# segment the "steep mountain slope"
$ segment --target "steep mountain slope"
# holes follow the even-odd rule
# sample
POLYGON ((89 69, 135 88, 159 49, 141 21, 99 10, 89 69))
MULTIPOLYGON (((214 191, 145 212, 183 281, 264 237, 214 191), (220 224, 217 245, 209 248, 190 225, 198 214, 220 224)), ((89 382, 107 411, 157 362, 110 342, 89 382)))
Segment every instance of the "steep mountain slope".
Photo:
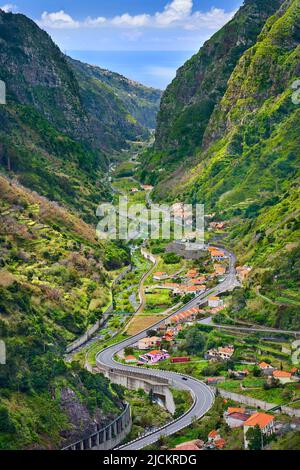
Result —
MULTIPOLYGON (((128 147, 128 140, 139 140, 148 136, 150 132, 129 113, 135 106, 137 115, 142 115, 142 120, 150 119, 147 113, 148 92, 150 96, 151 120, 155 114, 155 107, 152 103, 154 91, 135 85, 130 88, 132 95, 130 99, 119 98, 118 93, 124 97, 125 91, 121 92, 123 85, 115 89, 91 75, 87 66, 77 63, 72 65, 53 42, 48 34, 23 15, 6 13, 0 10, 0 77, 7 85, 7 105, 0 107, 0 168, 17 176, 23 184, 53 200, 67 205, 84 216, 86 221, 94 221, 96 206, 100 201, 110 199, 110 190, 103 172, 107 169, 108 157, 113 152, 128 147), (143 92, 146 97, 142 103, 143 92), (137 90, 133 97, 133 89, 137 90)), ((113 76, 114 87, 118 80, 113 76)))
POLYGON ((294 92, 292 85, 300 76, 300 0, 287 0, 267 21, 255 44, 244 53, 231 74, 223 97, 215 107, 204 130, 202 148, 193 155, 197 163, 191 170, 186 167, 185 172, 177 166, 178 171, 160 182, 156 189, 156 198, 178 199, 185 201, 205 203, 207 212, 216 212, 219 218, 230 220, 227 241, 237 253, 240 262, 252 265, 253 269, 245 289, 236 298, 232 308, 238 318, 245 318, 273 326, 299 329, 299 223, 300 106, 292 96, 294 92))
POLYGON ((275 12, 284 0, 246 0, 233 19, 203 45, 200 51, 196 54, 179 69, 175 78, 163 95, 157 121, 155 152, 151 152, 146 160, 147 166, 143 174, 153 170, 151 177, 160 179, 173 170, 178 170, 178 164, 186 166, 194 164, 194 158, 189 159, 186 157, 194 157, 196 152, 201 148, 204 134, 211 115, 225 92, 228 80, 242 54, 254 44, 268 17, 275 12), (157 168, 163 168, 161 172, 157 174, 157 168))
MULTIPOLYGON (((104 267, 106 256, 106 247, 96 242, 94 230, 74 215, 0 176, 0 338, 5 341, 7 353, 7 363, 0 366, 0 449, 25 448, 59 448, 66 444, 77 440, 87 433, 94 431, 97 423, 101 426, 121 411, 121 397, 118 389, 111 388, 108 381, 101 375, 93 376, 76 365, 68 365, 62 360, 65 346, 101 317, 102 312, 110 302, 109 276, 104 267)), ((120 266, 128 254, 116 251, 116 256, 120 255, 120 266)))
POLYGON ((140 124, 146 128, 154 129, 156 125, 156 116, 159 108, 162 91, 152 88, 146 87, 138 83, 128 79, 123 76, 113 72, 69 58, 67 58, 75 73, 78 78, 80 85, 84 88, 85 84, 84 82, 88 79, 90 87, 94 87, 96 83, 100 86, 99 80, 103 85, 102 90, 110 90, 121 103, 126 111, 140 124))

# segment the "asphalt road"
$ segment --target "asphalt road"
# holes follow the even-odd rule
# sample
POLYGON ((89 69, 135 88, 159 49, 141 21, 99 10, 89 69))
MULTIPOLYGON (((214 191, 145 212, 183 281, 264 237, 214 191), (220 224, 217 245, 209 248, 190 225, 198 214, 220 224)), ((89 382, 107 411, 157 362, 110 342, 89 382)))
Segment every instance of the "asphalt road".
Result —
MULTIPOLYGON (((131 371, 138 371, 153 377, 156 376, 168 380, 171 386, 175 388, 188 390, 191 394, 193 398, 193 404, 189 411, 176 420, 155 431, 132 442, 122 446, 122 450, 139 450, 155 442, 163 435, 171 435, 186 427, 192 423, 194 419, 198 419, 205 415, 214 403, 214 395, 210 388, 202 382, 194 378, 181 375, 173 372, 142 368, 134 366, 129 366, 121 364, 115 361, 114 357, 120 350, 133 345, 146 336, 148 328, 134 336, 124 340, 105 349, 97 354, 96 359, 97 364, 107 366, 112 369, 120 371, 124 370, 131 371)), ((168 318, 176 314, 195 306, 202 305, 207 301, 207 297, 212 294, 217 295, 233 288, 238 284, 235 271, 235 254, 225 251, 229 259, 229 269, 227 274, 225 280, 215 287, 196 297, 187 304, 171 314, 168 318)), ((165 318, 150 327, 154 329, 165 323, 165 318)))

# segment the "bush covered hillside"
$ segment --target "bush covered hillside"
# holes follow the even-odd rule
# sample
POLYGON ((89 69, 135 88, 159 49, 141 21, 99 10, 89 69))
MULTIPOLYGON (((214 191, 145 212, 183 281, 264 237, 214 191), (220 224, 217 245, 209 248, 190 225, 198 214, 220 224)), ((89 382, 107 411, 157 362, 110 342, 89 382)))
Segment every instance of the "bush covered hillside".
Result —
POLYGON ((91 75, 88 68, 77 62, 75 67, 53 42, 48 34, 40 29, 35 23, 23 15, 7 13, 0 10, 0 77, 7 85, 7 105, 0 108, 0 168, 10 174, 17 175, 22 184, 57 202, 64 203, 85 217, 87 221, 94 221, 96 205, 102 200, 107 200, 111 196, 109 187, 105 174, 110 156, 114 152, 128 147, 128 141, 139 140, 148 136, 147 121, 152 125, 157 112, 160 92, 131 84, 131 99, 123 99, 125 92, 118 82, 131 83, 112 75, 111 86, 91 75))
MULTIPOLYGON (((280 327, 299 328, 297 313, 299 306, 298 288, 299 270, 299 187, 300 107, 292 97, 294 92, 292 85, 300 76, 300 6, 298 0, 287 0, 267 21, 255 44, 243 54, 231 74, 222 98, 215 107, 203 133, 202 149, 193 152, 195 164, 192 169, 178 170, 165 180, 162 172, 156 191, 156 197, 205 203, 207 213, 216 212, 216 216, 230 221, 228 228, 228 241, 239 256, 239 261, 254 266, 244 300, 239 306, 237 316, 280 327)), ((158 166, 164 165, 164 159, 160 162, 154 150, 154 158, 158 166)))
MULTIPOLYGON (((86 95, 87 101, 91 92, 94 87, 98 87, 98 95, 108 93, 110 101, 114 99, 120 108, 120 110, 128 113, 128 118, 130 121, 130 116, 147 129, 154 129, 156 126, 156 116, 159 108, 162 91, 156 89, 150 88, 128 79, 123 76, 113 72, 69 58, 66 58, 72 67, 82 89, 83 96, 86 88, 86 95)), ((104 111, 107 112, 107 107, 104 111)))
POLYGON ((256 40, 269 16, 273 14, 284 0, 246 0, 233 19, 203 45, 200 51, 196 54, 179 69, 176 77, 168 87, 162 98, 156 131, 155 152, 150 154, 145 174, 151 170, 158 176, 164 176, 162 172, 156 173, 162 167, 168 173, 173 170, 178 170, 178 165, 189 166, 194 163, 196 153, 201 148, 204 134, 211 115, 225 93, 228 80, 241 56, 247 49, 255 44, 256 40))
POLYGON ((0 337, 6 342, 7 364, 0 367, 0 448, 56 448, 73 441, 94 430, 97 422, 101 425, 119 412, 121 403, 119 394, 102 375, 93 376, 75 365, 68 365, 62 360, 66 345, 81 334, 102 315, 103 310, 111 303, 110 287, 111 277, 103 265, 109 264, 114 254, 115 267, 121 267, 128 259, 127 253, 116 247, 114 253, 112 247, 99 246, 94 237, 95 231, 82 221, 55 205, 0 176, 0 337))

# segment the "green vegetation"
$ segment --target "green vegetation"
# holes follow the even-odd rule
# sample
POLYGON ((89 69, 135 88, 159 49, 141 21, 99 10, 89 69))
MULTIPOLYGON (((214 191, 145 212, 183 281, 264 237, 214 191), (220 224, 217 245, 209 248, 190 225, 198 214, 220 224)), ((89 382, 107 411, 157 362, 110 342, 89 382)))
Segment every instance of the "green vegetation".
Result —
POLYGON ((156 140, 156 150, 148 150, 141 167, 141 176, 145 178, 149 171, 162 168, 158 173, 151 172, 151 181, 157 182, 153 197, 168 200, 178 199, 205 204, 207 212, 216 213, 218 218, 229 222, 223 242, 233 249, 238 257, 238 264, 248 264, 253 268, 241 294, 245 299, 231 305, 228 314, 234 318, 278 328, 299 330, 298 306, 300 301, 298 285, 299 273, 299 137, 300 107, 292 102, 292 84, 299 76, 299 34, 300 10, 298 1, 263 2, 248 0, 233 20, 203 46, 197 54, 181 68, 176 78, 163 96, 156 140), (239 46, 224 39, 239 33, 240 26, 247 39, 247 46, 239 41, 239 46), (190 112, 193 105, 205 110, 203 119, 190 112), (213 101, 212 110, 207 111, 207 97, 213 101), (197 133, 187 132, 185 124, 197 133), (215 59, 222 50, 222 60, 215 59), (186 138, 179 137, 182 128, 186 138))
MULTIPOLYGON (((67 344, 81 334, 98 319, 111 301, 110 294, 111 279, 101 261, 106 259, 106 247, 96 242, 94 230, 82 221, 59 207, 0 177, 0 238, 1 242, 0 259, 0 337, 5 341, 7 353, 7 364, 0 366, 0 448, 58 448, 81 437, 83 433, 94 430, 93 421, 102 425, 105 419, 118 414, 121 404, 119 395, 101 375, 93 376, 74 364, 66 365, 62 356, 67 344)), ((115 256, 120 256, 117 248, 115 256)), ((121 256, 121 265, 124 260, 121 256)))
MULTIPOLYGON (((268 17, 274 13, 283 2, 283 0, 247 0, 231 21, 209 39, 200 50, 178 70, 176 78, 167 88, 163 95, 157 124, 155 145, 153 150, 146 152, 145 159, 141 172, 142 177, 151 183, 158 182, 165 179, 172 172, 176 173, 175 177, 186 168, 193 165, 198 151, 206 139, 205 134, 211 115, 218 105, 226 89, 228 80, 243 53, 255 43, 268 17)), ((174 174, 168 184, 174 184, 174 174)), ((159 191, 163 191, 163 182, 159 191)), ((164 196, 168 195, 166 190, 164 196)))

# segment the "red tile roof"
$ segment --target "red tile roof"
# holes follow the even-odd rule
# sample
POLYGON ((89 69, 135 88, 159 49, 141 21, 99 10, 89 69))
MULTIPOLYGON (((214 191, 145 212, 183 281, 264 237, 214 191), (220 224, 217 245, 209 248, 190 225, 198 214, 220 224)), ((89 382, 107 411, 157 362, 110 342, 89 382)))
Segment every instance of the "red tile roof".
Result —
POLYGON ((244 426, 253 426, 253 427, 257 425, 262 429, 274 420, 274 416, 264 413, 258 412, 249 417, 249 418, 244 424, 244 426))
POLYGON ((289 372, 278 370, 274 370, 273 373, 273 377, 278 378, 291 378, 292 374, 289 372))

